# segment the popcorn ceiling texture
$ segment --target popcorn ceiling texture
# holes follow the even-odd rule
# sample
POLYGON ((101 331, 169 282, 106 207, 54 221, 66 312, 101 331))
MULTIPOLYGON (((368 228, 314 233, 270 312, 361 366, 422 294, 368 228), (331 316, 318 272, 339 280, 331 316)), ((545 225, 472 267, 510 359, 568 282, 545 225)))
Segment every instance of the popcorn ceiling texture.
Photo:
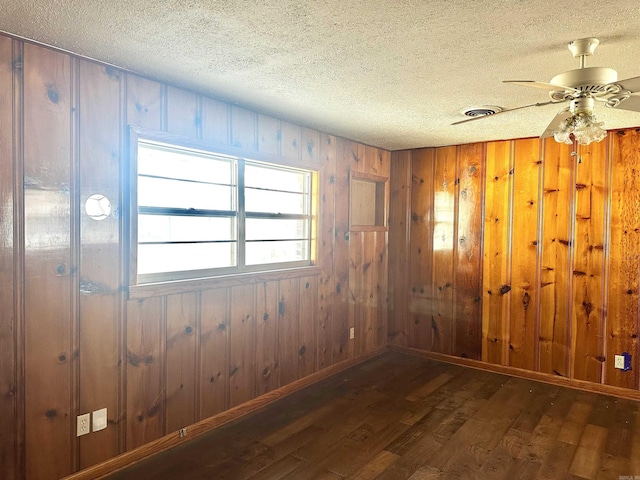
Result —
MULTIPOLYGON (((556 105, 522 110, 458 126, 449 125, 462 118, 459 111, 465 107, 486 104, 510 108, 549 99, 545 91, 503 84, 502 79, 549 81, 555 74, 578 67, 565 45, 571 40, 596 35, 602 42, 587 65, 614 67, 621 79, 640 75, 640 3, 636 0, 585 3, 584 13, 579 3, 564 4, 547 0, 434 0, 430 1, 334 0, 303 1, 125 0, 5 0, 0 3, 0 27, 2 31, 61 48, 307 126, 391 150, 540 135, 560 107, 556 105)), ((597 103, 595 113, 608 129, 640 125, 640 113, 610 110, 597 103)))

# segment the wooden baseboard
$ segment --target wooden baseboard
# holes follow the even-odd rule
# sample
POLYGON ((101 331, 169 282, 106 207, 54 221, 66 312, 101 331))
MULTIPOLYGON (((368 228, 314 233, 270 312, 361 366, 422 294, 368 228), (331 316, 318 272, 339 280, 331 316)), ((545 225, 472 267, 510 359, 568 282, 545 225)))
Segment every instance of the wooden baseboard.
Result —
POLYGON ((426 351, 408 347, 389 345, 388 350, 403 353, 409 355, 452 364, 460 365, 481 370, 493 372, 560 386, 585 391, 628 399, 636 401, 640 401, 640 391, 619 387, 601 384, 554 375, 540 372, 536 372, 518 368, 487 363, 477 360, 462 358, 444 354, 426 351))
POLYGON ((354 366, 362 363, 387 351, 385 346, 359 357, 343 361, 288 384, 221 413, 198 422, 187 427, 188 435, 181 438, 178 432, 172 433, 101 463, 67 476, 62 480, 86 480, 103 478, 149 457, 194 439, 199 436, 263 408, 285 397, 354 366))

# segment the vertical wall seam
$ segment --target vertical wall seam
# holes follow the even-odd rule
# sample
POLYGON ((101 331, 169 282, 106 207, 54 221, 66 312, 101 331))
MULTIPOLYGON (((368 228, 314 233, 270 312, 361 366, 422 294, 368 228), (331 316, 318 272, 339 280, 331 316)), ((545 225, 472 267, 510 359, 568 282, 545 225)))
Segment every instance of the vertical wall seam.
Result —
POLYGON ((451 346, 448 353, 455 355, 457 342, 457 307, 456 303, 457 291, 457 276, 455 273, 458 267, 459 239, 459 213, 460 203, 459 199, 460 185, 460 168, 461 146, 457 145, 455 151, 456 156, 455 160, 453 176, 454 179, 453 192, 454 205, 453 212, 454 217, 453 222, 453 245, 451 269, 452 299, 451 319, 452 323, 451 327, 451 346))
POLYGON ((194 421, 198 421, 202 419, 201 406, 202 380, 202 364, 201 360, 202 356, 201 333, 202 329, 202 289, 196 292, 196 315, 194 328, 195 342, 194 354, 195 370, 194 374, 195 378, 194 407, 194 421))
POLYGON ((24 302, 25 282, 25 237, 24 226, 25 222, 24 201, 24 47, 23 42, 13 39, 12 44, 12 83, 13 95, 12 116, 14 192, 13 216, 14 220, 13 230, 14 291, 14 306, 15 326, 13 340, 16 359, 15 379, 16 393, 14 401, 16 420, 15 445, 14 455, 17 475, 23 477, 26 473, 26 456, 25 379, 26 374, 25 357, 25 306, 24 302))
POLYGON ((540 340, 542 320, 541 316, 542 308, 542 285, 543 251, 544 227, 545 201, 544 193, 545 189, 546 157, 546 140, 540 137, 538 157, 539 158, 538 181, 538 209, 536 247, 536 267, 534 293, 536 300, 535 304, 534 325, 534 352, 533 365, 535 371, 540 371, 540 340))
POLYGON ((575 255, 576 233, 577 197, 576 187, 579 150, 580 147, 574 141, 574 152, 578 150, 578 155, 571 155, 570 172, 569 198, 570 218, 568 235, 569 245, 567 264, 567 278, 568 280, 567 291, 571 293, 566 298, 566 316, 565 333, 566 331, 565 370, 569 378, 573 378, 574 361, 573 356, 574 352, 572 346, 574 330, 577 327, 573 317, 574 305, 574 269, 575 255))
POLYGON ((514 179, 516 174, 515 167, 516 144, 515 140, 511 140, 509 147, 509 168, 508 173, 509 177, 508 194, 508 206, 507 257, 505 261, 506 271, 505 273, 507 284, 511 286, 510 294, 508 295, 506 308, 507 312, 506 319, 507 329, 506 347, 505 365, 508 366, 512 363, 510 358, 511 350, 511 311, 512 297, 515 291, 513 284, 512 272, 513 270, 513 225, 515 194, 515 183, 514 179))
POLYGON ((80 135, 79 108, 80 98, 79 78, 80 61, 76 58, 71 56, 70 61, 70 217, 70 285, 71 289, 70 302, 71 317, 70 336, 71 352, 70 359, 71 379, 70 383, 71 397, 71 413, 70 430, 72 450, 71 454, 72 472, 80 469, 80 449, 81 439, 75 435, 75 418, 80 412, 81 403, 80 386, 80 298, 79 294, 80 256, 80 135))
POLYGON ((476 292, 479 299, 480 299, 478 307, 479 317, 478 316, 479 326, 479 338, 477 339, 479 349, 477 353, 479 360, 482 360, 483 336, 483 300, 484 270, 484 256, 485 246, 484 237, 486 222, 485 223, 486 213, 486 190, 487 168, 487 156, 488 146, 487 142, 483 142, 482 146, 481 163, 483 174, 480 180, 479 185, 480 192, 478 197, 481 203, 480 210, 480 230, 478 233, 480 247, 479 252, 478 266, 479 270, 478 285, 476 292))
POLYGON ((130 268, 129 267, 130 238, 128 233, 129 209, 128 199, 129 171, 128 165, 127 116, 127 92, 128 76, 125 72, 119 76, 119 192, 119 260, 119 320, 118 324, 119 370, 118 414, 116 420, 118 427, 119 453, 126 452, 127 432, 127 367, 128 363, 127 356, 127 300, 130 268))
POLYGON ((168 301, 167 295, 163 295, 161 298, 160 326, 159 327, 160 332, 159 347, 163 350, 159 352, 160 364, 160 403, 162 407, 160 417, 160 429, 165 436, 168 433, 167 428, 168 424, 167 420, 168 412, 167 403, 168 405, 168 394, 167 389, 169 372, 167 366, 167 331, 168 317, 167 313, 168 309, 167 305, 168 301))
POLYGON ((607 356, 608 352, 606 338, 606 334, 608 326, 609 311, 608 307, 609 293, 608 284, 610 273, 610 252, 611 230, 612 179, 613 151, 613 133, 608 131, 606 150, 604 180, 604 197, 605 205, 603 205, 604 215, 604 232, 602 256, 603 268, 601 298, 600 329, 601 333, 600 346, 600 350, 605 361, 601 362, 601 383, 606 385, 607 369, 607 356))

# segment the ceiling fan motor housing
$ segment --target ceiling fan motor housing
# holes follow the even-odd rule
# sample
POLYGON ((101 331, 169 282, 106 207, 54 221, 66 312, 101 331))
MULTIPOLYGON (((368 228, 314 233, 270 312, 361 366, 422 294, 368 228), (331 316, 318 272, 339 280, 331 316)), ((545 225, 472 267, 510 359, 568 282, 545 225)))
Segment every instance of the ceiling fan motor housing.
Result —
POLYGON ((603 67, 586 67, 588 68, 575 69, 557 75, 551 79, 550 84, 559 86, 559 92, 563 95, 559 98, 557 98, 555 90, 550 93, 552 99, 562 99, 573 96, 570 91, 565 93, 562 87, 570 87, 585 93, 600 94, 608 93, 606 86, 616 82, 618 80, 617 73, 614 69, 603 67))

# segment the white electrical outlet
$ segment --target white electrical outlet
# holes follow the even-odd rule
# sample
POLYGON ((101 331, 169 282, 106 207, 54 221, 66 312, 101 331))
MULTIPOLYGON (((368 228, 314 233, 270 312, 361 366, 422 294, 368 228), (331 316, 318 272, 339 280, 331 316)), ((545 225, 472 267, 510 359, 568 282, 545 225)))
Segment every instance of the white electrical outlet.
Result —
POLYGON ((619 369, 624 369, 624 356, 620 355, 615 355, 614 358, 614 368, 619 369))
POLYGON ((186 437, 187 435, 187 429, 188 428, 184 427, 179 430, 179 437, 186 437))
POLYGON ((107 408, 105 408, 94 411, 92 417, 93 422, 92 423, 92 431, 94 432, 102 430, 107 428, 107 408))
POLYGON ((88 413, 77 416, 77 437, 90 433, 91 429, 90 428, 90 419, 91 413, 88 413))
POLYGON ((353 327, 351 327, 349 331, 349 339, 354 339, 355 335, 355 328, 353 327))

